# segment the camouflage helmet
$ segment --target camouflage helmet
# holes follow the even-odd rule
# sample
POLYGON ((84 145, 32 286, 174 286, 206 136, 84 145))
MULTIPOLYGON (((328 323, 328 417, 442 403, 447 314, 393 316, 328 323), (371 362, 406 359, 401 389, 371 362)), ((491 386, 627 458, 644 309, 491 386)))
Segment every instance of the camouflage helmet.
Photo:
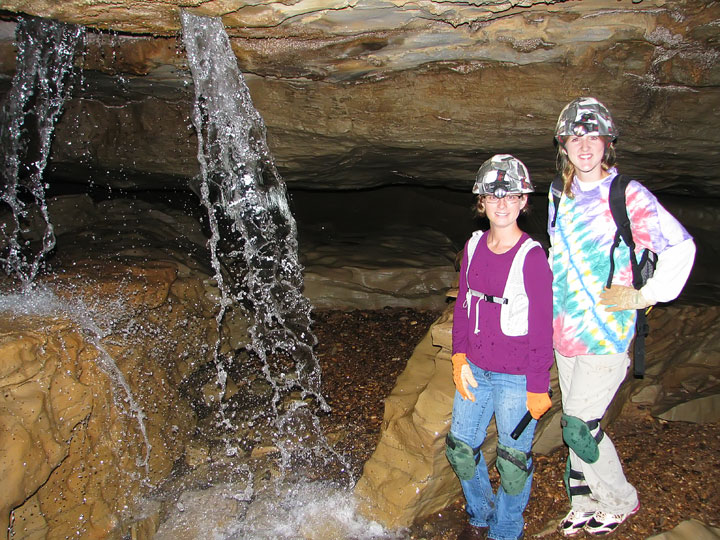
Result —
POLYGON ((502 199, 507 193, 530 193, 534 191, 527 168, 521 161, 509 154, 498 154, 484 162, 478 170, 472 192, 479 195, 493 195, 502 199))
POLYGON ((560 137, 567 136, 583 136, 588 134, 611 137, 613 141, 617 139, 618 133, 608 109, 593 97, 582 97, 574 100, 564 107, 559 116, 555 132, 556 139, 561 142, 560 137))

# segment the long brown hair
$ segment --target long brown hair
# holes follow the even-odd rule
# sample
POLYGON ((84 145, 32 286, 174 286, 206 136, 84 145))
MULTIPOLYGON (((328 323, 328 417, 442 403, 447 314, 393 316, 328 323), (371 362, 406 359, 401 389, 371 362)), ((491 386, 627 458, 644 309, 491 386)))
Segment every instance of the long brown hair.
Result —
MULTIPOLYGON (((568 137, 561 137, 558 142, 557 159, 556 161, 557 169, 561 175, 563 182, 563 193, 568 197, 572 199, 574 195, 572 191, 572 182, 575 175, 575 168, 568 158, 565 148, 565 141, 568 137)), ((616 164, 616 156, 614 144, 610 137, 602 137, 606 140, 605 150, 601 166, 604 171, 608 170, 616 164)))

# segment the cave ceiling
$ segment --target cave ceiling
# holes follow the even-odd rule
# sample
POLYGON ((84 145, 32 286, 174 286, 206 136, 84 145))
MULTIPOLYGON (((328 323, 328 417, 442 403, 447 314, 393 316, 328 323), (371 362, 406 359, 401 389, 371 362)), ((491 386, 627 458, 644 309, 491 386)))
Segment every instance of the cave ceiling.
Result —
POLYGON ((190 182, 198 175, 196 142, 190 120, 193 92, 181 39, 180 10, 222 17, 255 104, 267 125, 268 141, 280 171, 290 187, 314 189, 355 189, 392 184, 411 184, 467 190, 480 163, 494 153, 512 153, 527 163, 538 189, 547 189, 556 163, 552 135, 558 113, 570 99, 593 94, 610 108, 619 127, 618 156, 623 171, 639 176, 652 190, 671 194, 717 196, 720 165, 720 3, 700 0, 446 1, 318 0, 245 2, 233 0, 112 1, 108 0, 0 0, 0 73, 3 91, 9 87, 15 66, 14 27, 17 16, 38 16, 89 27, 86 52, 77 62, 83 74, 56 128, 49 175, 71 181, 91 181, 129 188, 163 188, 190 182))

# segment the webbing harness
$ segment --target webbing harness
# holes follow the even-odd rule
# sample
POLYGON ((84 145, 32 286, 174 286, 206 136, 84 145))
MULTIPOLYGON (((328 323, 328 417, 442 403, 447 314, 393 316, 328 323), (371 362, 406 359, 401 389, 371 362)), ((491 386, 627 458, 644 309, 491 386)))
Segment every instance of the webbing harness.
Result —
MULTIPOLYGON (((506 311, 504 306, 500 315, 501 329, 505 335, 512 336, 525 335, 527 331, 527 297, 525 290, 523 276, 523 267, 526 255, 534 247, 541 245, 537 242, 527 237, 514 256, 503 293, 511 298, 495 296, 470 288, 469 283, 469 276, 470 266, 474 252, 484 231, 475 231, 467 245, 466 281, 468 285, 463 307, 467 308, 469 319, 471 308, 471 297, 475 297, 479 300, 510 307, 511 311, 506 311), (518 295, 523 296, 525 301, 525 306, 518 309, 518 295), (514 306, 507 306, 513 298, 514 306)), ((474 333, 478 335, 480 331, 479 324, 479 312, 476 302, 474 333)))
MULTIPOLYGON (((590 488, 587 484, 583 484, 574 486, 570 486, 568 481, 567 489, 570 499, 574 496, 583 495, 590 495, 592 492, 590 488)), ((572 479, 584 482, 585 480, 584 474, 580 471, 570 468, 568 469, 567 478, 572 479)), ((569 457, 568 459, 568 468, 569 466, 569 457)))

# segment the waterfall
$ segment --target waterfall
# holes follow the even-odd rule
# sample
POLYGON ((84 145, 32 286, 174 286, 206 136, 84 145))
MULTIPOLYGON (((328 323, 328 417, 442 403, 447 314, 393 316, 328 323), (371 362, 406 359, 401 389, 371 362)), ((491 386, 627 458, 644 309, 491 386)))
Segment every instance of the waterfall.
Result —
POLYGON ((95 323, 89 310, 79 302, 72 304, 60 301, 46 286, 37 286, 34 281, 44 259, 55 248, 55 237, 46 202, 43 175, 50 151, 54 126, 73 87, 74 62, 77 54, 83 51, 85 43, 85 27, 45 19, 19 17, 16 25, 17 65, 11 88, 5 97, 0 112, 0 172, 3 184, 0 200, 10 208, 11 223, 0 224, 0 233, 4 241, 4 249, 0 259, 6 273, 21 281, 21 293, 0 296, 0 313, 8 312, 67 317, 79 326, 85 336, 98 350, 97 364, 113 384, 119 408, 127 405, 127 414, 135 418, 145 446, 145 457, 137 464, 148 471, 151 448, 144 421, 146 416, 132 394, 129 384, 102 343, 106 333, 95 323), (39 212, 45 226, 39 251, 33 252, 32 238, 22 236, 33 232, 35 212, 39 212))
MULTIPOLYGON (((181 16, 184 42, 194 83, 195 95, 193 121, 197 134, 201 200, 207 211, 211 235, 209 242, 215 276, 221 296, 217 320, 219 325, 227 310, 234 306, 242 306, 250 320, 248 349, 261 359, 263 373, 273 389, 272 410, 277 435, 275 443, 283 455, 283 465, 288 466, 292 454, 317 455, 324 452, 334 454, 322 437, 316 437, 312 449, 298 443, 300 430, 320 432, 316 417, 298 409, 307 409, 306 398, 312 398, 325 411, 330 410, 320 392, 320 370, 313 348, 317 340, 311 330, 311 305, 302 293, 303 279, 297 248, 296 224, 288 206, 286 187, 276 168, 268 148, 263 120, 252 104, 251 97, 220 19, 198 16, 183 12, 181 16), (300 391, 300 399, 287 399, 292 391, 300 391)), ((219 354, 218 343, 215 355, 219 382, 224 386, 228 359, 219 354)), ((230 430, 233 426, 221 409, 221 421, 230 430)))
POLYGON ((38 272, 44 257, 55 247, 55 237, 45 201, 45 185, 42 177, 50 151, 52 131, 61 112, 66 98, 71 93, 74 58, 84 45, 85 27, 34 18, 19 18, 17 24, 17 65, 11 88, 6 97, 0 112, 0 172, 3 186, 0 198, 12 210, 12 223, 0 227, 5 245, 0 260, 6 273, 20 279, 24 289, 29 286, 38 272), (35 209, 40 213, 45 224, 41 247, 35 252, 30 239, 22 237, 35 209))

